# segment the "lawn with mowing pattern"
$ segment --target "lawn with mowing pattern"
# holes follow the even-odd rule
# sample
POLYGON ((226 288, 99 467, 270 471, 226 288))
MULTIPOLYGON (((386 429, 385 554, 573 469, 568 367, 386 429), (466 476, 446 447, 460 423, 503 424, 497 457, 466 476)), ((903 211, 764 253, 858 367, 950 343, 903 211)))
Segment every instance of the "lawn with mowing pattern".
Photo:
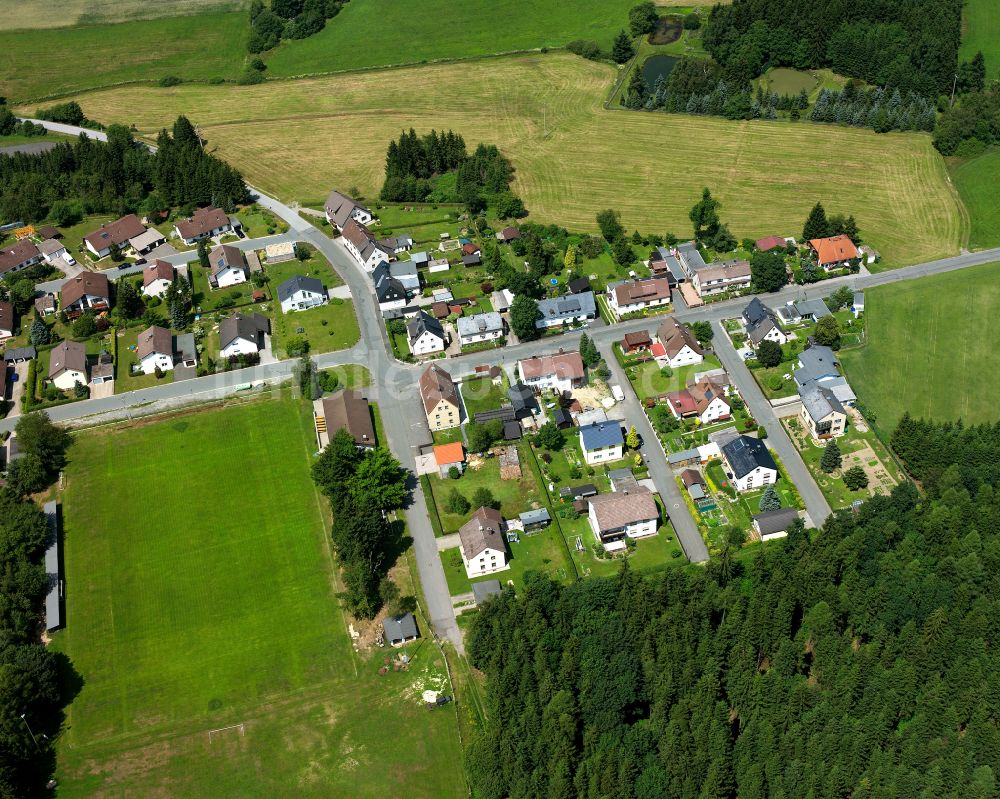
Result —
POLYGON ((963 420, 968 423, 994 423, 998 419, 995 400, 996 374, 992 366, 996 357, 995 316, 1000 301, 1000 262, 865 291, 867 345, 838 353, 849 381, 862 402, 877 413, 877 426, 886 434, 891 433, 902 414, 908 410, 912 415, 940 420, 963 420))
POLYGON ((1000 204, 997 200, 997 187, 1000 183, 1000 150, 996 150, 963 162, 952 169, 952 177, 967 210, 970 222, 969 249, 982 249, 1000 246, 1000 204))
POLYGON ((250 182, 285 199, 323 197, 331 185, 356 186, 369 197, 375 196, 383 180, 385 147, 403 129, 451 129, 461 132, 470 148, 480 141, 496 143, 516 165, 514 189, 522 196, 534 219, 580 230, 596 230, 595 213, 606 206, 619 209, 625 228, 690 236, 689 210, 706 185, 723 204, 721 215, 738 238, 777 232, 797 236, 812 204, 821 199, 829 212, 854 214, 865 239, 880 250, 888 267, 956 254, 965 234, 958 197, 948 185, 944 162, 925 134, 876 134, 872 131, 807 123, 733 122, 718 118, 603 110, 602 106, 615 70, 562 52, 447 65, 434 65, 245 87, 185 85, 164 92, 129 86, 78 97, 87 114, 104 122, 132 121, 149 137, 182 112, 194 120, 219 154, 241 169, 250 182))
POLYGON ((366 661, 352 654, 338 603, 320 501, 308 474, 313 431, 309 407, 283 397, 174 417, 129 428, 112 428, 76 435, 64 493, 67 628, 54 635, 54 646, 69 655, 85 684, 71 706, 59 753, 60 796, 169 795, 191 797, 393 795, 464 796, 454 716, 438 713, 431 719, 412 697, 430 671, 442 679, 438 652, 426 643, 409 674, 376 676, 381 657, 366 661), (209 744, 207 731, 245 722, 244 730, 217 733, 209 744))
POLYGON ((995 77, 1000 68, 1000 17, 995 0, 966 0, 963 9, 963 31, 960 60, 971 60, 977 51, 982 51, 985 58, 987 78, 995 77))

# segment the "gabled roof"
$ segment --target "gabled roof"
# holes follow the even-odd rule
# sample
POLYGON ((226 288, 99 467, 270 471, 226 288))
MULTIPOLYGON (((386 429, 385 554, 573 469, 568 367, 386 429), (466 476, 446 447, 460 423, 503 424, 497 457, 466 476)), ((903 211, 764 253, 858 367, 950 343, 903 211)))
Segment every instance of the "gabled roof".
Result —
POLYGON ((609 421, 590 424, 579 428, 579 432, 584 449, 588 451, 623 445, 624 439, 621 424, 617 421, 609 421))
POLYGON ((433 446, 433 452, 437 466, 446 466, 464 462, 465 458, 464 447, 460 441, 446 444, 433 446))
POLYGON ((686 488, 692 485, 699 485, 706 486, 707 484, 704 477, 697 470, 688 468, 683 470, 681 473, 681 479, 686 488))
POLYGON ((775 313, 763 303, 758 297, 754 297, 742 311, 742 315, 744 320, 748 326, 755 326, 767 319, 772 319, 775 313))
POLYGON ((223 211, 216 207, 198 208, 189 218, 180 220, 174 224, 183 238, 188 239, 203 236, 216 229, 230 226, 229 216, 223 211))
POLYGON ((772 534, 786 531, 795 520, 799 518, 799 512, 794 508, 782 508, 777 510, 764 512, 753 516, 753 521, 762 535, 772 534))
POLYGON ((430 334, 443 341, 445 337, 444 329, 440 322, 435 317, 428 314, 421 309, 407 324, 407 331, 409 340, 411 344, 420 338, 425 332, 430 334))
POLYGON ((667 316, 657 330, 657 337, 662 345, 664 353, 670 358, 675 357, 686 345, 696 354, 700 356, 703 352, 694 336, 686 326, 681 324, 673 316, 667 316))
POLYGON ((747 326, 747 333, 749 339, 755 347, 760 344, 771 331, 777 329, 781 330, 776 323, 769 317, 756 324, 747 326))
POLYGON ((714 262, 699 270, 698 279, 703 284, 711 281, 724 280, 730 281, 734 280, 749 279, 751 275, 751 268, 749 262, 745 260, 736 259, 732 260, 714 262))
POLYGON ((503 323, 501 315, 494 311, 471 316, 459 318, 457 322, 457 329, 460 336, 469 336, 503 331, 503 323))
POLYGON ((325 205, 325 209, 332 219, 334 224, 341 228, 347 223, 355 209, 360 209, 370 213, 368 209, 361 205, 351 198, 333 189, 328 196, 325 205))
POLYGON ((622 283, 614 288, 615 299, 619 306, 653 302, 665 299, 669 299, 671 294, 669 281, 665 278, 650 278, 641 280, 636 280, 622 283))
POLYGON ((372 278, 377 298, 380 304, 405 300, 407 291, 400 281, 392 276, 388 262, 382 261, 375 268, 372 273, 372 278))
POLYGON ((758 240, 755 243, 756 248, 761 251, 768 251, 775 248, 784 248, 787 244, 786 240, 782 237, 774 235, 771 235, 758 240))
POLYGON ((138 334, 136 356, 140 362, 150 355, 157 354, 163 354, 173 357, 173 338, 171 333, 168 329, 158 326, 152 326, 138 334))
POLYGON ((860 257, 860 252, 851 239, 845 233, 836 236, 809 240, 809 246, 817 253, 817 260, 820 265, 852 260, 860 257))
POLYGON ((172 281, 174 276, 174 267, 169 263, 160 259, 156 259, 143 269, 143 286, 147 287, 158 280, 172 281))
POLYGON ((64 372, 71 370, 86 374, 86 351, 83 343, 67 340, 60 343, 51 350, 48 378, 54 379, 64 372))
POLYGON ((23 263, 39 256, 40 252, 34 243, 28 239, 24 239, 11 245, 3 247, 0 251, 0 274, 11 270, 19 266, 23 263))
POLYGON ((777 471, 777 465, 763 441, 744 435, 740 435, 722 447, 722 452, 733 471, 737 479, 744 477, 759 467, 771 469, 777 471))
POLYGON ((387 257, 393 256, 395 252, 394 248, 378 242, 368 228, 351 218, 344 226, 342 234, 358 251, 364 261, 368 260, 373 252, 377 250, 387 257))
POLYGON ((145 232, 147 228, 135 214, 128 214, 113 222, 103 225, 95 231, 85 236, 84 240, 92 246, 95 250, 100 251, 107 248, 113 243, 120 246, 131 239, 136 237, 145 232))
POLYGON ((211 250, 209 257, 212 275, 216 276, 227 268, 247 270, 247 267, 245 258, 242 252, 238 247, 230 245, 219 245, 211 250))
POLYGON ((534 524, 551 521, 551 517, 547 509, 543 508, 534 509, 520 513, 519 518, 525 525, 534 524))
POLYGON ((430 413, 442 400, 452 405, 457 409, 459 405, 458 390, 449 373, 437 365, 431 364, 425 369, 420 378, 419 384, 421 396, 424 404, 425 413, 430 413))
POLYGON ((14 311, 13 306, 10 302, 0 301, 0 330, 14 331, 14 311))
POLYGON ((626 493, 615 492, 591 497, 589 502, 600 532, 617 530, 630 525, 658 518, 658 511, 655 500, 649 490, 640 486, 639 489, 626 493))
POLYGON ((624 342, 625 346, 630 348, 634 347, 651 346, 652 340, 648 331, 637 331, 639 332, 627 333, 624 337, 624 342))
POLYGON ((85 295, 103 298, 110 302, 110 286, 106 274, 84 271, 69 280, 62 287, 60 296, 61 306, 65 308, 80 300, 85 295))
POLYGON ((223 349, 237 339, 242 339, 256 343, 260 334, 269 332, 269 320, 262 315, 254 313, 246 316, 239 314, 223 319, 219 324, 220 347, 223 349))
POLYGON ((687 270, 696 271, 703 268, 707 265, 703 258, 694 241, 690 241, 677 245, 676 250, 678 256, 687 270))
POLYGON ((54 239, 47 239, 38 244, 38 251, 44 255, 50 255, 65 250, 66 248, 64 244, 54 239))
POLYGON ((844 407, 831 390, 819 384, 811 383, 800 392, 802 404, 815 424, 821 422, 833 413, 845 413, 844 407))
POLYGON ((346 430, 354 439, 356 444, 361 447, 375 447, 376 437, 369 404, 358 390, 343 389, 323 398, 322 405, 328 433, 332 435, 342 429, 346 430))
POLYGON ((581 356, 576 352, 529 358, 519 361, 519 367, 524 378, 537 378, 552 375, 565 379, 566 378, 576 380, 584 377, 585 371, 581 356))
POLYGON ((554 298, 546 298, 538 301, 539 321, 547 320, 551 321, 561 319, 571 319, 581 316, 596 317, 596 302, 592 291, 583 291, 578 293, 566 295, 554 298))
POLYGON ((418 634, 417 625, 414 616, 410 613, 406 613, 400 616, 384 618, 382 622, 384 632, 384 636, 390 643, 415 638, 418 634))
POLYGON ((579 294, 592 291, 589 279, 586 277, 580 277, 572 280, 567 283, 567 289, 570 294, 579 294))
POLYGON ((459 535, 463 554, 466 560, 472 560, 487 549, 493 549, 499 551, 506 551, 502 532, 503 520, 501 513, 497 510, 481 506, 459 530, 459 535))
POLYGON ((296 275, 280 283, 277 289, 279 301, 283 302, 299 291, 304 291, 322 295, 326 294, 325 288, 320 280, 316 278, 306 276, 296 275))
POLYGON ((515 383, 508 388, 508 396, 515 410, 532 409, 538 409, 538 403, 531 388, 521 383, 515 383))

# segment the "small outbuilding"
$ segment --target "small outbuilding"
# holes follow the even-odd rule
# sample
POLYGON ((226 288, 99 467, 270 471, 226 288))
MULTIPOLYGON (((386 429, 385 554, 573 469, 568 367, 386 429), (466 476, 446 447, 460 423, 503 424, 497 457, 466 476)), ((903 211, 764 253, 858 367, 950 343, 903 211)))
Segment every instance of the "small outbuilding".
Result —
POLYGON ((414 640, 418 637, 418 630, 415 618, 410 612, 394 617, 388 617, 382 621, 385 642, 392 646, 397 647, 414 640))

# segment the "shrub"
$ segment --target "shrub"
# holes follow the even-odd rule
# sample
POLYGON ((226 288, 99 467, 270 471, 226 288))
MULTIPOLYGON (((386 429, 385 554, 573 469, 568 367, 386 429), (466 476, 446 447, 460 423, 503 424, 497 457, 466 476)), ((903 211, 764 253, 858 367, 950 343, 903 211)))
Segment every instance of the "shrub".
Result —
POLYGON ((173 75, 167 75, 158 80, 158 85, 161 87, 169 87, 178 85, 183 82, 181 78, 173 75))
POLYGON ((461 475, 461 471, 454 465, 449 468, 448 473, 449 479, 455 480, 459 479, 461 475))
POLYGON ((461 515, 467 513, 470 508, 470 503, 458 490, 453 488, 449 493, 446 503, 446 510, 455 515, 461 515))
POLYGON ((701 26, 701 20, 699 14, 693 12, 684 16, 683 23, 683 27, 687 30, 698 30, 701 26))

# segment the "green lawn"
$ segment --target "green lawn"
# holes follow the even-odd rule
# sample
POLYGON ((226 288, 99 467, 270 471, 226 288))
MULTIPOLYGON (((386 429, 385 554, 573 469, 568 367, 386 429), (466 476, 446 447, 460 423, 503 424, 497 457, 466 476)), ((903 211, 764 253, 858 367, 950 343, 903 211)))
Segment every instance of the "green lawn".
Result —
POLYGON ((888 435, 907 409, 915 416, 944 420, 963 419, 966 423, 995 422, 997 418, 994 396, 996 385, 995 371, 988 366, 995 361, 995 313, 1000 301, 1000 262, 866 291, 866 311, 867 345, 839 353, 848 378, 862 403, 877 414, 877 426, 888 435))
POLYGON ((978 50, 985 55, 987 79, 995 77, 1000 68, 1000 15, 998 15, 995 0, 965 0, 963 11, 963 34, 960 55, 961 60, 970 60, 978 50))
POLYGON ((983 249, 1000 245, 1000 205, 997 201, 997 186, 1000 179, 1000 150, 996 150, 966 161, 952 170, 952 177, 967 210, 970 220, 969 247, 973 249, 983 249))
POLYGON ((477 412, 499 409, 502 405, 508 403, 507 395, 502 385, 496 386, 489 377, 465 379, 461 384, 461 392, 467 415, 471 421, 477 412))
POLYGON ((272 327, 272 349, 277 357, 285 358, 284 343, 290 337, 298 335, 304 336, 309 343, 311 353, 321 353, 350 348, 360 339, 360 332, 353 304, 350 300, 334 298, 328 304, 303 311, 298 311, 287 314, 282 313, 278 302, 273 303, 274 317, 272 327))
POLYGON ((707 355, 702 363, 686 366, 671 370, 672 374, 668 376, 657 366, 656 362, 652 360, 633 366, 626 367, 626 373, 636 393, 640 400, 672 391, 678 391, 686 387, 689 381, 693 380, 694 374, 722 367, 716 356, 707 355))
POLYGON ((310 253, 310 257, 304 261, 294 259, 277 263, 264 265, 264 270, 268 277, 272 295, 276 292, 277 286, 289 278, 299 275, 319 278, 327 289, 344 285, 341 277, 325 258, 309 245, 305 245, 310 253))
POLYGON ((124 330, 122 335, 117 337, 118 356, 115 372, 115 393, 120 394, 135 390, 172 382, 173 378, 173 372, 167 372, 163 377, 158 379, 155 374, 147 375, 140 373, 133 376, 131 372, 131 365, 138 363, 136 348, 139 333, 143 332, 147 328, 141 327, 132 327, 124 330))
MULTIPOLYGON (((203 313, 209 313, 213 311, 239 307, 250 304, 255 287, 250 281, 226 288, 216 289, 211 288, 209 282, 209 270, 200 266, 197 262, 192 262, 189 267, 193 301, 195 309, 203 313)), ((269 289, 265 287, 264 292, 270 293, 269 289)))
POLYGON ((438 651, 425 640, 409 649, 414 658, 409 672, 377 676, 380 654, 368 660, 353 654, 339 609, 320 501, 308 474, 313 431, 308 406, 282 397, 176 417, 131 428, 113 428, 79 434, 72 449, 64 493, 67 628, 54 636, 54 646, 70 656, 84 684, 71 707, 59 750, 60 797, 175 795, 197 797, 399 795, 460 797, 465 794, 454 714, 428 714, 412 697, 446 680, 438 651), (243 723, 244 729, 215 733, 210 743, 207 731, 243 723))
POLYGON ((330 372, 336 375, 339 387, 346 388, 362 388, 371 385, 371 373, 366 367, 358 365, 346 365, 324 370, 322 372, 330 372))
POLYGON ((243 225, 245 235, 249 238, 260 238, 270 235, 287 232, 289 226, 285 221, 277 217, 269 211, 257 205, 251 205, 239 210, 236 215, 243 225))

